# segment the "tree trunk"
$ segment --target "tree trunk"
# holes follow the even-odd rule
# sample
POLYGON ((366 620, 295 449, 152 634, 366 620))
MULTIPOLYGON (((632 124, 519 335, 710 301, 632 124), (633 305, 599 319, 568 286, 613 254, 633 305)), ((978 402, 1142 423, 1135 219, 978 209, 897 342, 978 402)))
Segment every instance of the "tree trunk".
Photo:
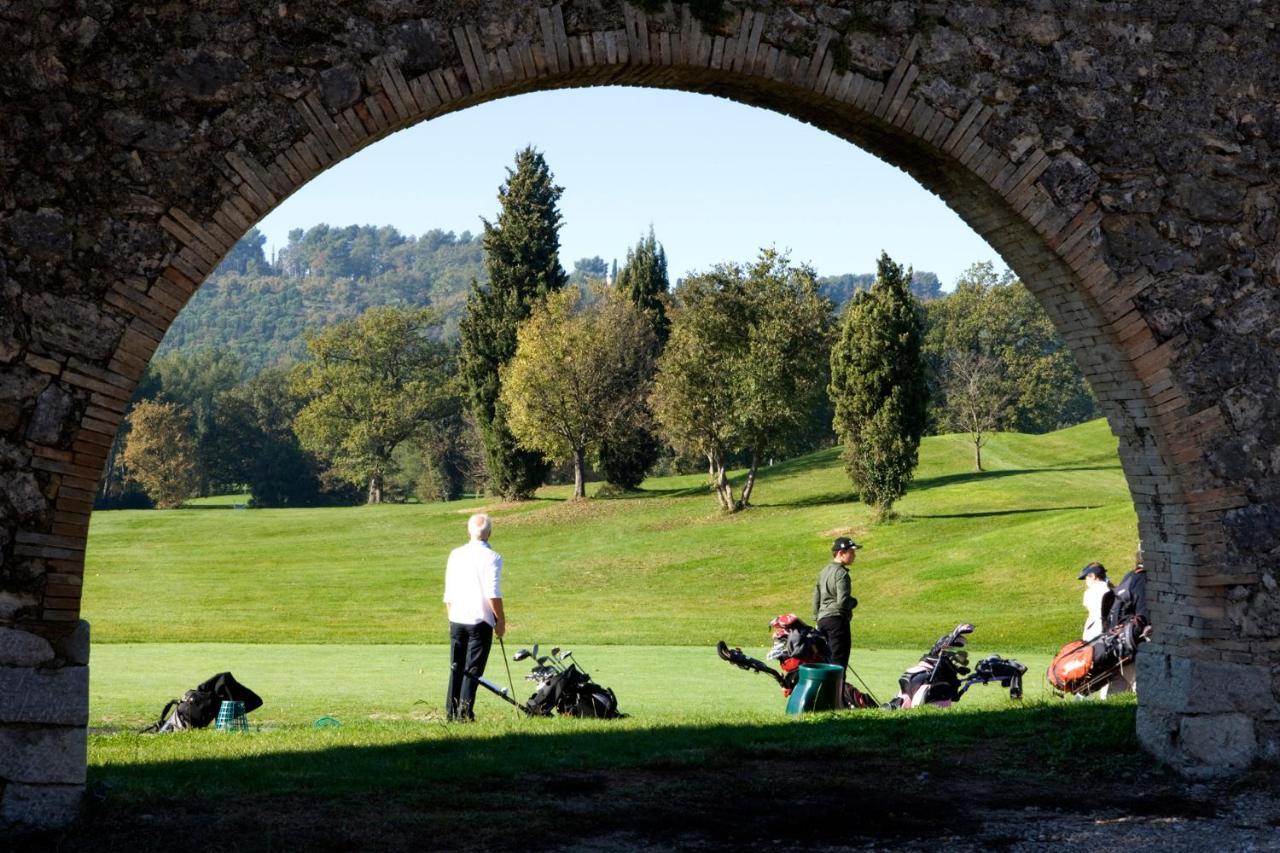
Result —
POLYGON ((381 474, 375 474, 370 477, 367 499, 367 504, 380 504, 382 499, 383 485, 381 474))
POLYGON ((722 510, 726 512, 734 512, 736 508, 732 492, 732 487, 728 479, 723 463, 718 454, 708 454, 710 478, 722 510))
POLYGON ((748 506, 753 489, 758 467, 758 458, 757 454, 754 450, 751 455, 751 461, 748 476, 739 500, 738 500, 735 507, 739 510, 745 509, 748 506))
POLYGON ((574 449, 574 499, 583 499, 586 497, 585 492, 584 473, 585 461, 585 449, 581 448, 574 449))
POLYGON ((981 441, 975 441, 975 465, 978 472, 983 472, 981 453, 981 441))

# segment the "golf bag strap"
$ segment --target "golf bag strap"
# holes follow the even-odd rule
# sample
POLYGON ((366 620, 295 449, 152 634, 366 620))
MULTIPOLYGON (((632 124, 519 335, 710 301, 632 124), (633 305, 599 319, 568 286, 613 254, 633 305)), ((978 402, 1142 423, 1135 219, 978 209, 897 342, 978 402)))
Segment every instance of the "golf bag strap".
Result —
POLYGON ((151 733, 158 732, 165 722, 169 714, 179 703, 180 699, 171 699, 164 707, 157 721, 144 729, 141 729, 139 733, 151 733))

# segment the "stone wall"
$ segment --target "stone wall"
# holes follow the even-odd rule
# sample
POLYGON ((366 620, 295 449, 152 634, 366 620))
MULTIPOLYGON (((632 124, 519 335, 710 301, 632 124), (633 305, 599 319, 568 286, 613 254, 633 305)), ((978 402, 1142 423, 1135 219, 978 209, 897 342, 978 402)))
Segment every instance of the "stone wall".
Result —
MULTIPOLYGON (((79 624, 84 547, 93 492, 130 395, 175 314, 241 234, 311 177, 399 128, 494 98, 554 87, 610 84, 649 85, 720 95, 785 113, 856 143, 910 172, 988 239, 1036 294, 1075 353, 1117 435, 1151 575, 1157 635, 1141 661, 1140 737, 1149 750, 1193 776, 1280 757, 1280 424, 1276 206, 1280 113, 1274 67, 1280 40, 1266 5, 1248 0, 1155 0, 1140 4, 1063 0, 936 2, 872 0, 725 3, 722 18, 679 4, 469 2, 210 2, 148 5, 94 0, 25 0, 0 4, 0 42, 10 60, 0 67, 0 384, 0 628, 48 641, 53 652, 21 652, 3 666, 35 700, 0 698, 0 775, 11 812, 74 775, 26 780, 63 725, 84 726, 83 656, 58 651, 79 624)), ((766 182, 768 162, 741 178, 766 182)))
POLYGON ((53 642, 37 634, 10 627, 0 627, 0 833, 62 826, 77 813, 85 785, 88 689, 89 625, 81 620, 73 631, 55 636, 53 642))

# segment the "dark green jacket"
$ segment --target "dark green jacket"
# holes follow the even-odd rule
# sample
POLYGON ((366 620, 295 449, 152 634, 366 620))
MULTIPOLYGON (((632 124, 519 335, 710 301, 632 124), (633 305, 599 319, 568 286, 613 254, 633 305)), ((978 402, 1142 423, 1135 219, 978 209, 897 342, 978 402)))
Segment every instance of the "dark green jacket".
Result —
POLYGON ((845 619, 850 619, 855 600, 851 593, 851 582, 848 568, 833 560, 820 571, 815 587, 813 607, 815 621, 826 617, 835 616, 845 619))

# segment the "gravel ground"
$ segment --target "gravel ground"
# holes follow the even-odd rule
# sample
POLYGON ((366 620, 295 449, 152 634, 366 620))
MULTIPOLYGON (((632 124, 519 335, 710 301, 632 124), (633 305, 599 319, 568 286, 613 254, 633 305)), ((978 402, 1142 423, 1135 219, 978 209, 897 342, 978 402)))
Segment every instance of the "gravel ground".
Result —
POLYGON ((1108 770, 1088 785, 994 759, 985 753, 960 756, 930 772, 914 772, 901 762, 835 766, 815 758, 751 758, 728 765, 559 772, 509 778, 459 800, 434 794, 424 799, 371 796, 331 802, 299 793, 229 801, 120 802, 109 796, 92 800, 82 821, 67 835, 34 839, 18 846, 0 839, 0 849, 115 853, 153 851, 338 851, 509 850, 608 853, 619 851, 778 851, 797 847, 809 851, 1099 851, 1280 851, 1280 774, 1274 767, 1217 783, 1190 783, 1146 763, 1108 770), (496 794, 504 805, 486 810, 496 794))

